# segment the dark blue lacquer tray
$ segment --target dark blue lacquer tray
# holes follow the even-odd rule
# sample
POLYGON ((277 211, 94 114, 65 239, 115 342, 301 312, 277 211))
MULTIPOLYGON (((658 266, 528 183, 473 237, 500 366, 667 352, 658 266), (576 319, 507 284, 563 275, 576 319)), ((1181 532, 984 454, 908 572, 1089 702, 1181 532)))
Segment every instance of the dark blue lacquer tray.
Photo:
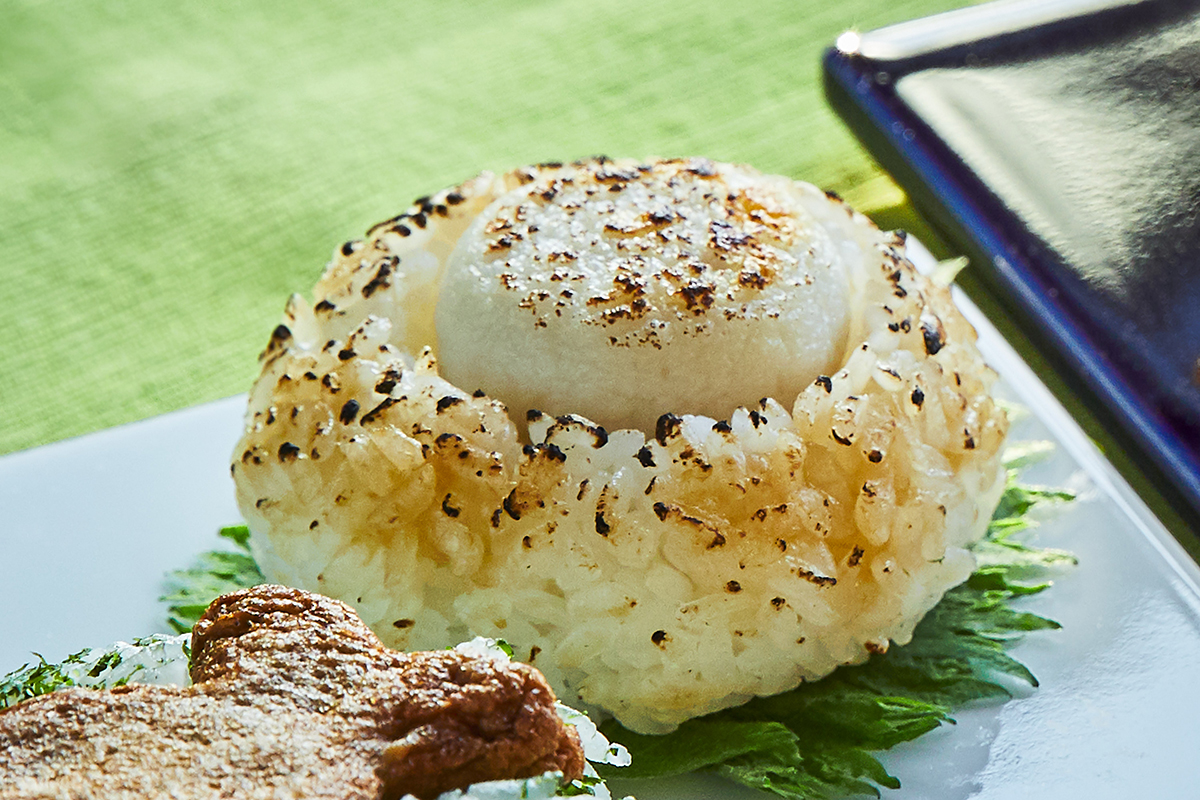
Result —
POLYGON ((845 33, 825 59, 826 92, 833 106, 936 226, 973 259, 973 269, 1006 304, 1027 335, 1101 423, 1128 452, 1195 533, 1200 528, 1200 3, 1157 0, 1129 3, 1039 0, 990 3, 863 34, 845 33))

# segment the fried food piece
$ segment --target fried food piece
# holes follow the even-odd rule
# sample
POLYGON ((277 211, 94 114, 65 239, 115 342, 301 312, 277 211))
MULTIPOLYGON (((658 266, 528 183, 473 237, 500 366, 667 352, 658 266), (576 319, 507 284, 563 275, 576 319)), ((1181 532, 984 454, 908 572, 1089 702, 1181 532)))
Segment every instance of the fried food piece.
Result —
POLYGON ((385 648, 348 605, 322 596, 278 586, 262 586, 217 598, 193 630, 192 686, 186 688, 133 685, 102 691, 73 688, 31 699, 0 713, 0 798, 207 798, 212 797, 399 798, 408 793, 423 798, 486 780, 530 777, 558 770, 569 780, 581 776, 585 760, 576 732, 557 717, 554 695, 538 672, 530 667, 452 652, 402 653, 385 648))

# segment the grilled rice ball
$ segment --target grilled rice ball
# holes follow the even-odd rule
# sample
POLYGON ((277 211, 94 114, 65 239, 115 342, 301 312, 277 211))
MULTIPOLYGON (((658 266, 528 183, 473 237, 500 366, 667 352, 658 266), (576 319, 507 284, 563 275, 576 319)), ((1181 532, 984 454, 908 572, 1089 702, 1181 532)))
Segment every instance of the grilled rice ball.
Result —
POLYGON ((921 617, 975 566, 968 547, 983 534, 1004 482, 999 457, 1008 422, 989 394, 994 378, 945 288, 918 274, 905 256, 904 241, 810 185, 704 159, 592 160, 483 175, 427 198, 336 251, 309 301, 293 296, 263 355, 232 470, 258 562, 269 579, 345 599, 391 647, 429 650, 476 635, 504 638, 543 672, 563 701, 603 709, 637 732, 667 732, 686 719, 794 687, 908 640, 921 617))

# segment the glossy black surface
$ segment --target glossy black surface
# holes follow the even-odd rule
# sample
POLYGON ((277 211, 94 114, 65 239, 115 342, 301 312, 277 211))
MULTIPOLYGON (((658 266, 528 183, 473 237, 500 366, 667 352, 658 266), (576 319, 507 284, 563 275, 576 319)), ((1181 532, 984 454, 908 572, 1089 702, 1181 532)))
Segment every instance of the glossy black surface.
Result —
POLYGON ((1123 442, 1172 486, 1171 497, 1190 520, 1200 519, 1200 40, 1200 2, 1149 1, 1044 21, 1044 7, 1026 3, 1038 24, 1021 25, 1020 12, 989 30, 988 5, 960 12, 953 26, 941 17, 862 37, 860 46, 831 50, 826 60, 827 92, 834 106, 930 216, 987 271, 994 285, 1099 415, 1119 429, 1123 442), (975 32, 963 42, 964 28, 975 32))

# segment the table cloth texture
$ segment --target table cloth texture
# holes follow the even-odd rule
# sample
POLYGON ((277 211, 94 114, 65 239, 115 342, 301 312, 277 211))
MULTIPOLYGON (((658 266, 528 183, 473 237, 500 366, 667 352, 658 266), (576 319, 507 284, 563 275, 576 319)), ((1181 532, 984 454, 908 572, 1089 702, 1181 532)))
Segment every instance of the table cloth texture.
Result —
POLYGON ((920 227, 905 199, 827 106, 821 91, 820 57, 841 31, 872 28, 964 5, 963 0, 797 0, 753 3, 566 0, 314 3, 305 1, 164 3, 136 0, 97 3, 0 0, 0 245, 4 307, 0 335, 0 453, 18 450, 247 391, 257 372, 257 359, 291 292, 309 292, 334 247, 404 209, 411 200, 485 170, 588 156, 701 155, 800 178, 838 192, 886 226, 920 227))

